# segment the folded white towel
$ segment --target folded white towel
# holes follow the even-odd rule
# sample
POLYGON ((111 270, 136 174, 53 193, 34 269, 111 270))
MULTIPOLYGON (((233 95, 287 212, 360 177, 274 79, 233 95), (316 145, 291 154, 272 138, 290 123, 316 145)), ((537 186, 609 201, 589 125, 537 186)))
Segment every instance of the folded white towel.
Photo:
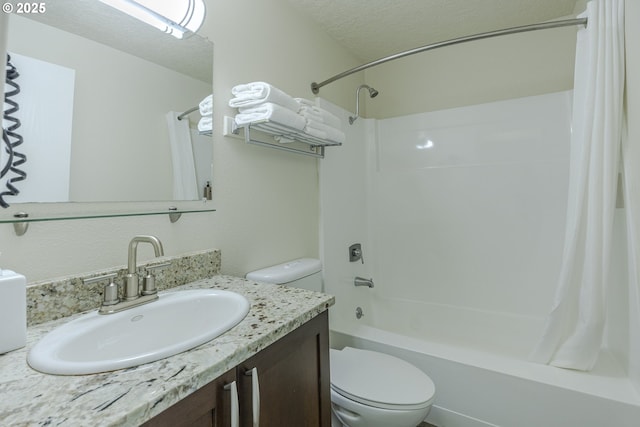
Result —
POLYGON ((312 136, 326 141, 327 139, 328 141, 326 132, 313 128, 305 128, 304 132, 312 136))
POLYGON ((307 123, 304 129, 304 131, 310 135, 315 136, 319 138, 325 139, 332 142, 340 143, 340 144, 344 143, 346 138, 344 133, 340 130, 333 127, 327 125, 323 123, 312 120, 307 120, 307 123))
POLYGON ((231 91, 234 96, 229 102, 229 106, 235 108, 255 106, 268 102, 277 104, 297 113, 301 105, 287 94, 279 89, 267 83, 261 82, 252 82, 254 83, 243 84, 233 87, 231 91))
POLYGON ((329 112, 318 107, 312 107, 302 106, 300 112, 298 113, 307 118, 315 121, 320 122, 340 130, 342 129, 342 124, 340 119, 336 116, 329 112))
POLYGON ((205 132, 212 131, 213 123, 213 118, 210 116, 205 116, 207 117, 202 117, 198 122, 197 127, 200 132, 205 132))
POLYGON ((301 106, 305 106, 314 107, 316 106, 316 103, 313 101, 303 98, 294 98, 301 106))
POLYGON ((336 116, 328 111, 317 106, 312 101, 302 98, 294 98, 300 105, 300 109, 299 114, 311 119, 317 121, 324 123, 330 126, 338 129, 342 129, 342 124, 340 119, 336 116))
POLYGON ((316 112, 312 110, 305 107, 302 107, 298 114, 299 114, 306 118, 313 121, 322 123, 324 120, 322 116, 316 112))
POLYGON ((235 121, 238 126, 241 126, 256 121, 266 119, 279 124, 285 125, 297 130, 302 130, 306 127, 307 122, 302 116, 280 105, 272 103, 264 103, 250 109, 243 109, 243 111, 235 116, 235 121))
POLYGON ((212 114, 213 102, 212 95, 209 95, 203 99, 199 104, 199 109, 201 116, 211 116, 212 114))

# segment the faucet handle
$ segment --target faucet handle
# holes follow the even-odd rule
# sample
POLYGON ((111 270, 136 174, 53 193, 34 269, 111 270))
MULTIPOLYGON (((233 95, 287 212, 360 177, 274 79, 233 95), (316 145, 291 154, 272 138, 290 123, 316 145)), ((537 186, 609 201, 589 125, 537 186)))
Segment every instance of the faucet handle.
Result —
POLYGON ((117 275, 117 273, 110 273, 108 274, 102 275, 94 277, 88 278, 84 278, 82 279, 83 283, 87 285, 115 278, 117 275))
POLYGON ((154 273, 152 272, 163 270, 171 266, 171 262, 169 261, 170 262, 166 262, 158 264, 146 266, 145 269, 150 273, 154 273))
POLYGON ((90 278, 82 279, 84 284, 91 284, 107 280, 110 282, 104 287, 103 298, 103 306, 113 305, 117 304, 120 300, 118 294, 118 285, 114 282, 114 278, 117 277, 117 273, 112 273, 90 278))
POLYGON ((142 295, 150 295, 157 294, 157 288, 156 288, 154 272, 162 270, 171 266, 171 262, 166 262, 164 263, 158 264, 146 267, 147 274, 143 277, 142 291, 142 295))

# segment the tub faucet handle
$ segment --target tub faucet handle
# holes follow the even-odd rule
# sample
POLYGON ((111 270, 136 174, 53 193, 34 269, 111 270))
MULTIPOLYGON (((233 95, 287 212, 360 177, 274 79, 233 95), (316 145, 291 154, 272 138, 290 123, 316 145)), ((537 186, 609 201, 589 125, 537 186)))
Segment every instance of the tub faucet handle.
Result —
POLYGON ((360 243, 352 244, 349 248, 349 258, 350 262, 357 262, 359 259, 364 265, 364 260, 363 255, 362 248, 360 243))

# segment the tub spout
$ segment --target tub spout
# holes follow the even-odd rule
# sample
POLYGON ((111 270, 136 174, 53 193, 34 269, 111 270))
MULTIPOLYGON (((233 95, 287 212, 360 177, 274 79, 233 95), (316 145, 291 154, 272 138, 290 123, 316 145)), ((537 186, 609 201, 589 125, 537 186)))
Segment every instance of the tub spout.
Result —
POLYGON ((374 287, 373 279, 367 279, 360 277, 355 277, 354 281, 354 285, 357 287, 362 286, 366 286, 370 288, 374 287))

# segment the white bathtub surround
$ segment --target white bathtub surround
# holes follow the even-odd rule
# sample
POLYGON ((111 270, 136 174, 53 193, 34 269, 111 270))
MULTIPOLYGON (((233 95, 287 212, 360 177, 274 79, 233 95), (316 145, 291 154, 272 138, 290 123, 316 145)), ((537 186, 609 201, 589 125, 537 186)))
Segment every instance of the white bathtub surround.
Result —
POLYGON ((198 188, 192 142, 189 127, 189 119, 182 120, 178 119, 179 113, 173 112, 169 112, 166 116, 169 132, 169 140, 171 151, 171 155, 173 170, 173 200, 196 200, 200 198, 198 188))
POLYGON ((568 207, 563 262, 552 311, 548 318, 543 336, 532 354, 532 360, 570 369, 591 370, 595 364, 602 345, 606 319, 607 283, 611 257, 614 215, 616 204, 619 156, 622 132, 624 76, 624 2, 620 0, 594 0, 589 2, 586 14, 589 18, 587 29, 579 29, 576 57, 568 207))
MULTIPOLYGON (((403 333, 395 333, 359 322, 340 321, 331 323, 331 345, 339 347, 348 346, 386 353, 404 359, 428 374, 434 382, 438 393, 426 421, 437 426, 476 427, 600 427, 604 426, 637 427, 640 414, 640 397, 627 380, 624 373, 613 359, 600 360, 592 373, 561 369, 552 366, 533 363, 497 354, 493 349, 486 351, 465 348, 458 343, 444 344, 431 340, 429 333, 417 338, 408 337, 403 333)), ((471 327, 467 334, 477 333, 485 334, 482 330, 471 327)))
MULTIPOLYGON (((568 370, 529 361, 528 356, 542 333, 553 298, 561 265, 567 201, 572 92, 561 92, 379 120, 363 119, 346 128, 348 144, 328 153, 320 166, 322 249, 325 290, 336 296, 336 304, 331 310, 332 347, 341 349, 344 345, 389 353, 418 366, 433 379, 438 393, 427 421, 435 425, 469 427, 506 426, 531 427, 600 427, 604 425, 635 427, 640 416, 640 396, 630 380, 629 349, 631 343, 626 288, 625 210, 616 209, 614 252, 610 283, 621 290, 609 302, 605 347, 592 372, 568 370), (356 241, 363 244, 365 264, 349 262, 347 248, 356 241), (373 289, 353 286, 354 276, 372 277, 377 285, 373 289), (356 307, 361 308, 365 316, 356 321, 356 307)), ((345 121, 350 113, 321 100, 320 105, 345 121)))

